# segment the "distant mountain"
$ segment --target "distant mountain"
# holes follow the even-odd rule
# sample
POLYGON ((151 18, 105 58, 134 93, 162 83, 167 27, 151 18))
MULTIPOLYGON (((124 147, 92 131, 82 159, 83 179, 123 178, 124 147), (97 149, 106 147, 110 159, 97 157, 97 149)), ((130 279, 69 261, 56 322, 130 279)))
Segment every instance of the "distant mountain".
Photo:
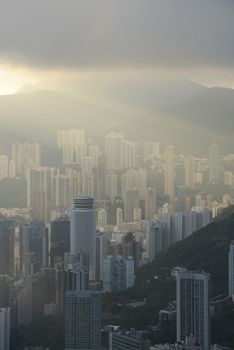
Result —
MULTIPOLYGON (((233 139, 234 127, 234 90, 223 88, 210 88, 203 91, 181 103, 163 109, 139 119, 136 124, 137 128, 134 132, 134 135, 140 135, 144 137, 161 139, 166 143, 173 143, 177 146, 179 151, 187 150, 187 152, 195 152, 200 153, 206 151, 213 138, 216 138, 222 147, 223 152, 234 152, 234 143, 233 139)), ((126 125, 127 130, 130 125, 126 125)))
POLYGON ((38 141, 47 144, 55 144, 56 140, 56 130, 63 128, 67 129, 72 128, 84 128, 91 132, 92 135, 105 133, 114 128, 120 128, 124 120, 131 120, 134 116, 131 110, 124 106, 116 105, 109 101, 92 98, 83 94, 79 94, 75 91, 69 92, 60 90, 56 91, 47 91, 43 90, 30 93, 25 93, 6 96, 0 96, 0 146, 2 150, 9 150, 9 147, 12 142, 31 141, 38 141))
MULTIPOLYGON (((195 83, 185 79, 176 79, 162 78, 153 76, 151 77, 137 76, 130 79, 117 79, 113 82, 108 82, 108 84, 103 83, 101 86, 101 92, 105 98, 121 105, 143 112, 150 113, 169 106, 180 103, 190 98, 207 89, 205 86, 195 83)), ((100 87, 96 86, 97 93, 100 87)))
POLYGON ((8 96, 0 96, 0 152, 5 150, 9 152, 10 143, 20 141, 38 141, 48 145, 54 145, 56 141, 56 130, 63 128, 86 128, 91 139, 98 137, 101 141, 106 133, 112 130, 124 131, 130 139, 141 140, 159 140, 164 144, 174 143, 178 151, 203 154, 207 154, 208 146, 213 138, 217 139, 224 152, 234 152, 233 138, 234 126, 233 120, 234 114, 234 90, 221 88, 208 88, 186 81, 167 81, 161 82, 143 81, 141 86, 137 80, 135 85, 127 81, 125 86, 123 82, 118 81, 108 89, 108 85, 103 84, 99 89, 96 85, 91 89, 78 89, 42 90, 27 92, 35 89, 35 86, 26 87, 17 94, 8 96))

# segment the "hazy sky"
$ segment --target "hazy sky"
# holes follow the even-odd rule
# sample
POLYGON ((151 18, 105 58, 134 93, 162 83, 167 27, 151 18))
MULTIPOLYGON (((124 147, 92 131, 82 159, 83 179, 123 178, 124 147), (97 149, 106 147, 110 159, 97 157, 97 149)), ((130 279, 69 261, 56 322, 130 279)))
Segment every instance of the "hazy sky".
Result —
POLYGON ((178 75, 212 85, 234 86, 234 0, 228 0, 67 0, 50 0, 46 1, 30 0, 0 0, 0 93, 8 92, 28 83, 43 79, 53 80, 55 76, 62 80, 72 75, 104 71, 111 75, 114 71, 125 72, 132 71, 141 73, 145 70, 167 75, 178 75))

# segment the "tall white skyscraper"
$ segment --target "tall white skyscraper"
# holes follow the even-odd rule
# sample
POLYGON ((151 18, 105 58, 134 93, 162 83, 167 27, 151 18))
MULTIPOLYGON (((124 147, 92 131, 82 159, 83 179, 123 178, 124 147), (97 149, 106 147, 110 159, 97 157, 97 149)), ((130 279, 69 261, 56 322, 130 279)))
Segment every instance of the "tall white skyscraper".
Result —
POLYGON ((228 263, 228 288, 229 294, 230 296, 234 296, 234 240, 232 240, 230 244, 229 252, 228 263))
POLYGON ((194 336, 196 344, 200 344, 202 350, 210 350, 210 285, 210 278, 209 274, 203 272, 199 273, 193 272, 177 272, 176 278, 177 284, 177 342, 185 341, 187 336, 194 336))
POLYGON ((85 196, 80 196, 74 200, 74 206, 71 210, 70 243, 70 251, 71 255, 76 255, 82 252, 88 255, 89 259, 89 272, 90 280, 94 280, 95 278, 96 249, 96 211, 93 207, 93 199, 85 196))
POLYGON ((172 145, 170 145, 165 148, 164 158, 165 162, 164 179, 164 193, 172 198, 174 195, 174 146, 172 145))
POLYGON ((1 308, 0 311, 0 350, 9 350, 10 348, 10 309, 8 308, 1 308))

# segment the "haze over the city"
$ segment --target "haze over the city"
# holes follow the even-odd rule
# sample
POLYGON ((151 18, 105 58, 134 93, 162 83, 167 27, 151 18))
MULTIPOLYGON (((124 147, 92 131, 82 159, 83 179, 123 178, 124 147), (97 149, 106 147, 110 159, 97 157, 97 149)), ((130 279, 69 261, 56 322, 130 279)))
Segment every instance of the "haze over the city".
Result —
POLYGON ((65 125, 89 128, 92 134, 117 128, 129 132, 131 138, 139 139, 141 132, 150 138, 154 136, 150 127, 153 121, 157 138, 163 132, 166 143, 172 138, 181 150, 186 146, 181 143, 181 132, 178 137, 170 130, 171 126, 180 123, 184 134, 192 128, 191 141, 196 153, 209 144, 207 126, 203 121, 206 114, 207 125, 212 125, 210 138, 217 137, 224 143, 224 148, 229 151, 233 127, 231 121, 233 102, 234 67, 233 24, 234 1, 209 0, 205 1, 168 0, 146 1, 135 0, 125 1, 104 0, 82 1, 71 0, 68 4, 63 1, 35 2, 23 0, 19 2, 0 2, 0 93, 11 97, 1 96, 0 118, 2 123, 1 140, 0 146, 4 149, 9 149, 4 130, 8 130, 10 140, 18 134, 19 140, 25 141, 27 137, 47 143, 53 142, 43 126, 45 122, 49 131, 64 127, 65 125), (201 133, 201 146, 197 148, 192 137, 194 133, 201 133), (136 131, 131 130, 131 123, 136 121, 136 131), (30 135, 24 127, 25 124, 31 127, 30 135), (222 128, 218 117, 222 111, 222 128), (215 86, 228 89, 208 89, 215 86))
POLYGON ((230 350, 234 349, 234 81, 234 0, 19 0, 0 0, 0 350, 230 350))

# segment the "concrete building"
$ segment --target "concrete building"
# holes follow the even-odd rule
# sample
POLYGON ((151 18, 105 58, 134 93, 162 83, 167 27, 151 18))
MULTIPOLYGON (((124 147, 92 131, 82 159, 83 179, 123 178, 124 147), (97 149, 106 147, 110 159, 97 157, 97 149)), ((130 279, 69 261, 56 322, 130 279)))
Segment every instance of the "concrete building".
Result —
POLYGON ((156 190, 152 188, 148 188, 146 189, 145 198, 145 220, 146 220, 150 221, 154 219, 154 215, 156 215, 156 190))
POLYGON ((133 286, 134 282, 134 261, 132 257, 125 259, 121 256, 117 256, 115 259, 113 256, 109 255, 104 261, 103 288, 104 292, 110 292, 120 290, 124 290, 129 288, 133 286))
POLYGON ((202 350, 210 350, 210 278, 209 274, 203 272, 199 273, 195 272, 177 272, 176 276, 177 288, 176 292, 177 296, 177 342, 181 342, 186 340, 186 337, 191 335, 195 338, 195 342, 200 345, 202 350))
POLYGON ((12 146, 12 159, 15 165, 15 169, 16 175, 25 175, 27 170, 30 169, 35 168, 39 168, 41 165, 41 145, 37 143, 14 143, 12 146))
POLYGON ((153 261, 157 254, 162 251, 167 249, 170 245, 170 231, 169 229, 167 220, 163 220, 155 220, 148 224, 147 227, 146 237, 147 253, 147 257, 150 262, 153 261))
POLYGON ((0 311, 0 350, 9 350, 10 348, 10 308, 1 308, 0 311))
POLYGON ((107 169, 117 170, 123 168, 122 143, 123 144, 124 137, 123 133, 116 133, 112 132, 105 136, 105 149, 106 165, 107 169))
POLYGON ((135 208, 139 208, 140 199, 139 196, 139 192, 136 188, 134 189, 130 189, 125 192, 124 203, 124 221, 127 222, 133 222, 134 220, 134 210, 135 208))
POLYGON ((109 337, 109 349, 112 350, 148 350, 150 349, 150 344, 149 335, 150 334, 145 331, 123 331, 116 329, 118 330, 110 330, 109 337))
POLYGON ((55 220, 51 222, 50 246, 50 265, 52 268, 56 264, 63 262, 65 253, 69 253, 70 251, 70 221, 68 217, 59 217, 61 218, 55 220))
POLYGON ((98 233, 96 237, 96 280, 99 281, 103 281, 104 267, 104 260, 107 256, 107 236, 104 234, 106 233, 98 233))
POLYGON ((95 273, 96 255, 96 211, 93 206, 93 199, 85 196, 80 196, 74 200, 74 208, 71 209, 70 236, 70 251, 71 255, 77 255, 82 252, 88 256, 89 262, 89 268, 90 280, 95 280, 96 272, 95 273))
POLYGON ((189 155, 189 156, 185 158, 184 164, 185 170, 185 186, 188 188, 193 189, 195 185, 195 176, 196 172, 195 165, 195 158, 191 155, 189 155))
POLYGON ((228 286, 229 296, 234 296, 234 240, 232 240, 230 244, 228 260, 228 286))
POLYGON ((57 133, 57 144, 58 148, 62 153, 62 158, 63 164, 83 164, 84 157, 86 156, 86 139, 85 130, 81 129, 73 129, 69 130, 59 130, 57 133))
POLYGON ((220 153, 219 146, 215 140, 214 140, 211 145, 209 149, 209 183, 212 184, 218 184, 220 181, 220 153))
POLYGON ((174 195, 174 146, 172 145, 170 145, 165 148, 164 159, 165 163, 164 176, 164 194, 170 196, 170 198, 171 200, 174 195))
POLYGON ((99 293, 88 291, 81 292, 66 292, 65 313, 65 350, 100 350, 101 346, 101 297, 99 293))

